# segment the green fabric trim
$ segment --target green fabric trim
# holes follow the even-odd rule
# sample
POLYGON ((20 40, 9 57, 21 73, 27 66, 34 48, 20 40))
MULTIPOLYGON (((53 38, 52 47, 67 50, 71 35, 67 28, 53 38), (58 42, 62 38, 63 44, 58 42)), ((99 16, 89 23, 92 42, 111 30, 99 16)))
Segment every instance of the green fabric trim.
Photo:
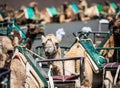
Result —
POLYGON ((55 7, 50 7, 52 8, 47 8, 47 10, 49 14, 51 17, 58 14, 58 13, 55 7))
POLYGON ((45 79, 45 74, 41 73, 43 72, 43 69, 38 66, 35 61, 33 57, 30 52, 26 50, 26 49, 22 47, 18 47, 19 51, 24 55, 26 59, 32 67, 38 76, 41 80, 44 85, 45 88, 48 88, 48 84, 46 78, 45 79))
POLYGON ((14 29, 18 31, 23 39, 26 39, 26 35, 23 31, 22 29, 21 31, 21 29, 18 25, 14 23, 14 25, 13 26, 8 28, 9 32, 8 34, 12 32, 13 30, 14 29))
POLYGON ((33 19, 35 16, 35 15, 34 11, 32 7, 28 7, 27 9, 26 7, 26 12, 25 10, 27 18, 29 19, 33 19))
POLYGON ((98 67, 100 69, 104 63, 106 63, 105 59, 101 57, 100 53, 95 49, 92 42, 90 41, 92 40, 81 40, 80 43, 84 48, 90 56, 95 63, 98 67))
POLYGON ((77 5, 73 3, 73 4, 70 5, 70 6, 76 14, 79 12, 79 9, 77 5))
POLYGON ((6 17, 6 13, 1 10, 3 9, 0 9, 0 13, 4 19, 6 17))
POLYGON ((102 12, 103 10, 103 6, 101 4, 97 4, 97 8, 99 12, 102 12))
POLYGON ((111 6, 115 9, 117 9, 117 5, 113 2, 111 2, 110 5, 111 6))

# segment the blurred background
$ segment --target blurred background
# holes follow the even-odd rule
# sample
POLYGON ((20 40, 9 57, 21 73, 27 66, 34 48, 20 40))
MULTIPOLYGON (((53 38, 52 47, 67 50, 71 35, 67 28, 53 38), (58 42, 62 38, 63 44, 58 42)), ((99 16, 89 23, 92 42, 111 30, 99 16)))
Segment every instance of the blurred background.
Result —
MULTIPOLYGON (((58 7, 60 6, 66 1, 70 3, 74 3, 73 2, 77 4, 79 3, 79 0, 0 0, 0 4, 5 3, 10 7, 15 9, 19 9, 21 6, 22 5, 28 6, 30 2, 34 1, 39 3, 38 4, 39 6, 38 5, 39 10, 46 8, 44 7, 49 7, 53 6, 58 7)), ((87 0, 88 4, 91 4, 89 5, 96 3, 104 3, 106 0, 87 0)), ((120 0, 107 0, 110 1, 111 2, 112 1, 116 3, 119 3, 120 1, 120 0)))

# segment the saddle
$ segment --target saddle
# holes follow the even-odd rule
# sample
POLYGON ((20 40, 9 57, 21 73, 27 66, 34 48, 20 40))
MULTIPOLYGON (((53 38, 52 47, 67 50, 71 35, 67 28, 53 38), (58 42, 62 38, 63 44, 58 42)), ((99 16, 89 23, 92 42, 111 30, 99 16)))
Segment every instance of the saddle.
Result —
POLYGON ((81 48, 82 46, 85 51, 86 51, 87 55, 89 61, 91 66, 92 66, 92 68, 95 73, 99 73, 101 69, 102 65, 104 65, 106 63, 106 59, 105 61, 104 57, 102 57, 100 53, 97 51, 93 45, 92 40, 90 39, 82 39, 81 41, 80 39, 81 48))

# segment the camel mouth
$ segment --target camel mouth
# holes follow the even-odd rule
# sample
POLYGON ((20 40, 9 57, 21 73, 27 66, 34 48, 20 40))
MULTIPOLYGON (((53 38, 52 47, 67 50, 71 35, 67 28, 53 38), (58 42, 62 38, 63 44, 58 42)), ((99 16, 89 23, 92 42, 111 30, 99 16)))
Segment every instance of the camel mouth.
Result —
POLYGON ((48 52, 50 51, 45 52, 45 55, 50 58, 53 59, 50 57, 54 57, 55 56, 57 52, 55 50, 51 52, 48 52))
POLYGON ((45 55, 48 56, 52 56, 53 54, 53 52, 45 52, 45 55))

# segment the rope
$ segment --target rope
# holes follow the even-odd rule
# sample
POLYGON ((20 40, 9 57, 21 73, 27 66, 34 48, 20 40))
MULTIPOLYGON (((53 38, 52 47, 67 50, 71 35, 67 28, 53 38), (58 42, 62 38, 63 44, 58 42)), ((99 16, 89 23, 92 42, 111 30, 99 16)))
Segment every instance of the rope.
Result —
POLYGON ((116 74, 114 80, 114 85, 116 85, 116 80, 117 82, 118 75, 120 71, 120 64, 117 69, 116 74))
POLYGON ((47 59, 45 58, 40 56, 34 52, 26 48, 26 50, 35 55, 39 58, 43 60, 47 59))

